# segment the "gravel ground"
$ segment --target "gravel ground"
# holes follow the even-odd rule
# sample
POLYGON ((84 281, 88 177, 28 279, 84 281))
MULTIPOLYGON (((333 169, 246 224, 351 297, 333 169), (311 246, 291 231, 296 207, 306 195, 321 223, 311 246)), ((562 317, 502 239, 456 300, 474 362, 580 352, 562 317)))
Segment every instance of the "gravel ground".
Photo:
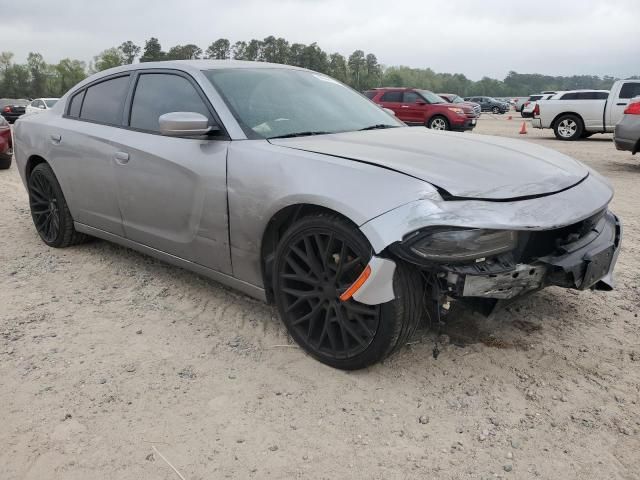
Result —
POLYGON ((640 275, 637 266, 640 261, 640 157, 615 151, 609 135, 578 142, 557 142, 549 130, 519 135, 520 117, 484 116, 475 132, 517 137, 551 147, 580 159, 609 178, 617 190, 612 207, 625 223, 625 239, 617 270, 618 288, 613 292, 578 292, 551 288, 505 307, 488 319, 460 311, 444 329, 440 357, 431 356, 437 332, 421 331, 406 349, 384 363, 364 371, 345 373, 322 366, 291 344, 273 309, 195 275, 102 241, 64 250, 47 249, 38 239, 30 219, 26 195, 15 168, 0 172, 0 479, 178 479, 169 462, 188 480, 223 478, 483 479, 488 478, 601 479, 637 479, 640 469, 640 275))

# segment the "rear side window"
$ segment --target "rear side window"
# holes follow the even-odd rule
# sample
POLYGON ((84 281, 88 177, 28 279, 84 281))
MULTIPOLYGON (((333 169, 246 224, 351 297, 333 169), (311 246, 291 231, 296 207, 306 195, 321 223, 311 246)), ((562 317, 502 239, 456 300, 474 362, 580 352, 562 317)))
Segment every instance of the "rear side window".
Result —
POLYGON ((629 99, 640 95, 640 83, 624 83, 621 89, 619 98, 629 99))
POLYGON ((376 95, 376 91, 367 91, 363 93, 365 94, 364 95, 370 99, 373 99, 376 95))
POLYGON ((202 114, 211 120, 210 112, 195 88, 188 80, 181 76, 169 74, 144 74, 139 77, 131 109, 130 126, 136 129, 155 132, 159 132, 159 117, 164 114, 174 112, 194 112, 202 114))
POLYGON ((85 92, 84 90, 79 93, 73 96, 70 103, 68 114, 68 116, 76 118, 79 117, 83 99, 84 99, 85 92))
POLYGON ((80 118, 85 120, 114 125, 121 125, 123 108, 129 85, 129 76, 124 76, 102 82, 92 86, 86 90, 84 101, 81 109, 80 118))
POLYGON ((391 92, 387 92, 382 96, 381 101, 386 102, 402 102, 403 92, 399 91, 389 91, 391 92))
POLYGON ((534 101, 538 100, 542 98, 542 95, 534 95, 530 97, 529 96, 529 101, 534 101))
POLYGON ((561 98, 563 100, 575 100, 579 97, 577 97, 577 93, 566 93, 568 94, 564 94, 561 98))

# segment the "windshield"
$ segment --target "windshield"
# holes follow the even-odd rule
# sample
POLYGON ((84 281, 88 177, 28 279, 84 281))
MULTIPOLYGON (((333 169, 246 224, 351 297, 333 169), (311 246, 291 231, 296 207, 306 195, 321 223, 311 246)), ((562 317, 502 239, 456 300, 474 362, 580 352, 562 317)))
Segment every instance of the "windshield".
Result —
POLYGON ((59 100, 55 99, 46 99, 48 100, 44 100, 44 101, 48 108, 52 108, 57 102, 59 100))
POLYGON ((446 102, 442 98, 430 91, 424 90, 418 90, 418 91, 425 99, 425 100, 431 104, 439 104, 444 103, 446 102))
POLYGON ((223 98, 238 122, 249 138, 272 138, 286 136, 334 133, 360 130, 370 128, 401 127, 401 123, 365 97, 330 77, 313 72, 280 68, 239 68, 207 70, 203 72, 223 98))

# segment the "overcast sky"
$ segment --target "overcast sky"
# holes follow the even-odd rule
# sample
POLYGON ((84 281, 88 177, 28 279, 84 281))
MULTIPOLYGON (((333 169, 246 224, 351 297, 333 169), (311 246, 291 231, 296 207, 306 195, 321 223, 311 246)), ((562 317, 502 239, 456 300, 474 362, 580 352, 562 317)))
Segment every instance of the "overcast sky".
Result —
POLYGON ((400 0, 396 1, 356 0, 183 0, 111 0, 104 2, 84 0, 0 0, 0 51, 14 51, 17 61, 24 61, 29 51, 41 52, 49 63, 67 57, 88 61, 103 50, 129 39, 142 46, 146 38, 157 36, 165 50, 176 44, 194 43, 205 49, 215 38, 224 37, 232 42, 271 35, 281 36, 292 42, 310 43, 315 41, 326 51, 347 55, 356 49, 376 54, 381 64, 427 67, 439 72, 460 72, 475 80, 485 75, 502 79, 511 69, 522 73, 614 75, 620 77, 640 74, 640 0, 400 0))

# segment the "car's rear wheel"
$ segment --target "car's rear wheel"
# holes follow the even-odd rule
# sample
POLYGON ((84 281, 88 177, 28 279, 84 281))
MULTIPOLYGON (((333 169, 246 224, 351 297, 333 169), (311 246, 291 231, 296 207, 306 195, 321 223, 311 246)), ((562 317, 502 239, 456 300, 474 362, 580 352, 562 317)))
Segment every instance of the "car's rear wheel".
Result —
POLYGON ((44 162, 35 166, 28 179, 28 187, 29 201, 32 218, 37 231, 44 243, 52 247, 61 248, 80 243, 86 240, 87 236, 75 230, 72 217, 60 186, 50 166, 44 162))
POLYGON ((426 127, 435 130, 450 130, 450 126, 448 121, 445 117, 437 115, 428 120, 426 127))
POLYGON ((554 132, 557 139, 568 141, 572 141, 581 138, 583 131, 583 126, 582 121, 577 115, 567 114, 569 115, 564 115, 557 119, 554 126, 554 132))
POLYGON ((408 266, 398 264, 394 281, 395 300, 379 305, 365 305, 351 298, 343 302, 340 297, 358 278, 368 264, 372 254, 371 246, 359 230, 340 216, 322 214, 303 218, 288 229, 280 241, 276 252, 273 273, 274 295, 280 315, 293 339, 314 358, 333 367, 348 370, 364 368, 382 360, 407 342, 419 324, 422 313, 421 306, 422 291, 420 275, 408 266))
POLYGON ((8 152, 4 154, 0 153, 0 170, 5 170, 10 168, 12 161, 12 156, 10 152, 8 152))

